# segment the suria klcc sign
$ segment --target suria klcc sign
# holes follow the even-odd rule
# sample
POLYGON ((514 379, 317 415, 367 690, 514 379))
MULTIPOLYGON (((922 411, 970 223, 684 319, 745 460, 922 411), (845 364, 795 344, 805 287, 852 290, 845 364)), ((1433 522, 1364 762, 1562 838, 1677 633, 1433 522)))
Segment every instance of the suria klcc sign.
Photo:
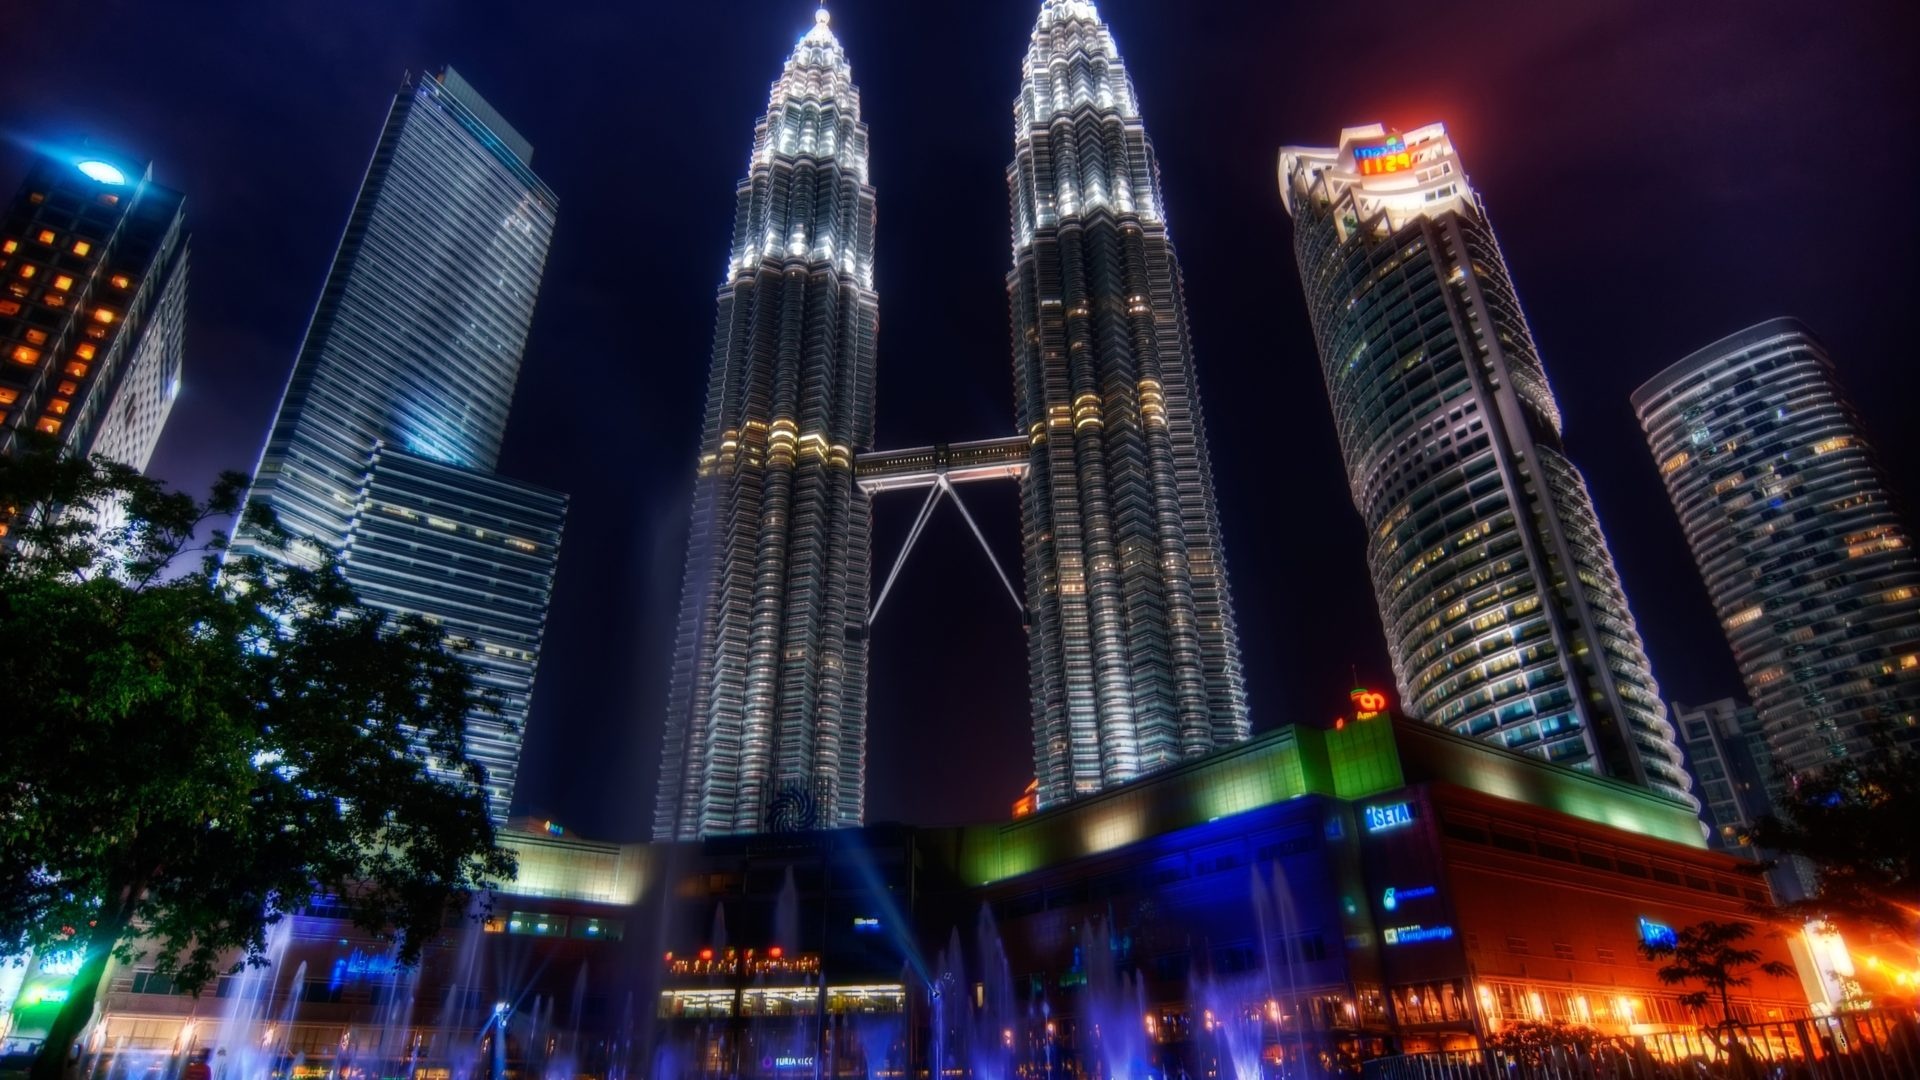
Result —
POLYGON ((1381 143, 1353 147, 1352 152, 1356 169, 1362 176, 1381 175, 1412 169, 1411 153, 1398 134, 1381 143))

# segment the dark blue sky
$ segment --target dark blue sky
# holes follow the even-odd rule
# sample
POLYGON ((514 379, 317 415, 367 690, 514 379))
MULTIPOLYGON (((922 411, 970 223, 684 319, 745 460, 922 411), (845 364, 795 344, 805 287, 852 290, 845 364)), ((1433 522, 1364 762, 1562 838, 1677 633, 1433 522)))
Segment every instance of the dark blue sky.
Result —
MULTIPOLYGON (((1920 217, 1915 17, 1905 2, 1410 2, 1352 5, 1109 0, 1101 5, 1132 71, 1162 167, 1169 216, 1183 265, 1256 728, 1330 716, 1343 705, 1351 667, 1376 684, 1391 680, 1297 281, 1274 169, 1281 143, 1331 144, 1344 124, 1447 122, 1494 219, 1664 690, 1693 701, 1739 691, 1737 678, 1627 403, 1638 382, 1695 348, 1764 317, 1793 313, 1825 335, 1900 491, 1920 485, 1920 371, 1914 341, 1920 217)), ((45 3, 8 15, 0 74, 0 191, 19 182, 27 143, 92 138, 154 160, 157 180, 185 191, 194 235, 186 382, 153 471, 191 489, 253 463, 400 73, 453 64, 536 146, 534 167, 560 195, 559 225, 515 404, 501 471, 573 494, 518 803, 590 835, 633 839, 649 824, 693 458, 735 186, 771 79, 812 13, 802 0, 656 4, 103 0, 84 9, 45 3)), ((831 10, 863 91, 879 205, 880 441, 888 448, 1009 433, 1013 421, 1004 276, 1010 263, 1004 168, 1011 155, 1011 103, 1038 0, 898 3, 836 0, 831 10)), ((1015 612, 950 508, 922 542, 876 627, 869 818, 942 821, 1003 815, 1031 774, 1023 641, 1015 612)), ((976 486, 965 497, 1017 566, 1015 493, 976 486)), ((876 561, 889 563, 917 506, 898 495, 880 503, 876 561)))

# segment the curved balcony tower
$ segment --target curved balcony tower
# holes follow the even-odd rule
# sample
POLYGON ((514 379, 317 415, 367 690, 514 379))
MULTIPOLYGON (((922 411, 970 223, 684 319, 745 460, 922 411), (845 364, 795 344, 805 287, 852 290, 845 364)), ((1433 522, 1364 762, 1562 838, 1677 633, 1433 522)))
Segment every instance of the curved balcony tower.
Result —
POLYGON ((1431 124, 1402 134, 1374 125, 1346 129, 1335 148, 1287 147, 1279 155, 1279 191, 1294 222, 1294 248, 1355 507, 1365 522, 1373 584, 1405 711, 1428 723, 1579 769, 1628 781, 1695 806, 1671 726, 1585 483, 1563 447, 1559 412, 1495 235, 1442 124, 1431 124))

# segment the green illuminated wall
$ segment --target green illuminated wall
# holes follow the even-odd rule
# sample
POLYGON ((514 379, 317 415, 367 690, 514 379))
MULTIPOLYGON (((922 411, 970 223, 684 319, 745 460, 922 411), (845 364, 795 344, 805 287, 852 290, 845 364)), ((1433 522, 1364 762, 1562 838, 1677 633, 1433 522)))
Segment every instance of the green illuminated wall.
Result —
POLYGON ((1284 728, 1102 794, 1011 822, 967 827, 960 838, 959 868, 967 884, 991 883, 1064 861, 1120 848, 1144 839, 1310 794, 1352 799, 1399 787, 1403 782, 1389 722, 1350 723, 1344 730, 1331 732, 1298 726, 1284 728))
POLYGON ((1460 737, 1422 724, 1384 718, 1331 729, 1291 726, 1105 793, 1014 821, 965 827, 959 834, 958 867, 966 884, 987 884, 1063 862, 1121 848, 1145 839, 1310 794, 1355 801, 1420 782, 1446 783, 1630 832, 1695 847, 1705 846, 1692 809, 1637 788, 1460 737))

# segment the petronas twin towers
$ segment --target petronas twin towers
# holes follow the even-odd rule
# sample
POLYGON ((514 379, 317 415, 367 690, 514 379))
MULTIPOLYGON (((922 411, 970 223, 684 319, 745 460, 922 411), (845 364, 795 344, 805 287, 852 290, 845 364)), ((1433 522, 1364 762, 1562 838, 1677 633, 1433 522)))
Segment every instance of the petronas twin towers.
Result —
MULTIPOLYGON (((1089 794, 1248 736, 1249 723, 1179 274, 1164 220, 1155 162, 1122 61, 1092 2, 1044 0, 1033 34, 1016 109, 1015 158, 1009 169, 1014 261, 1009 277, 1018 435, 972 446, 1021 483, 1034 760, 1042 806, 1089 794)), ((877 312, 873 273, 875 193, 867 174, 867 134, 847 58, 822 9, 774 84, 738 194, 732 246, 718 311, 654 829, 658 839, 858 824, 863 820, 871 563, 871 492, 905 486, 948 487, 951 453, 891 454, 872 469, 877 312)))

